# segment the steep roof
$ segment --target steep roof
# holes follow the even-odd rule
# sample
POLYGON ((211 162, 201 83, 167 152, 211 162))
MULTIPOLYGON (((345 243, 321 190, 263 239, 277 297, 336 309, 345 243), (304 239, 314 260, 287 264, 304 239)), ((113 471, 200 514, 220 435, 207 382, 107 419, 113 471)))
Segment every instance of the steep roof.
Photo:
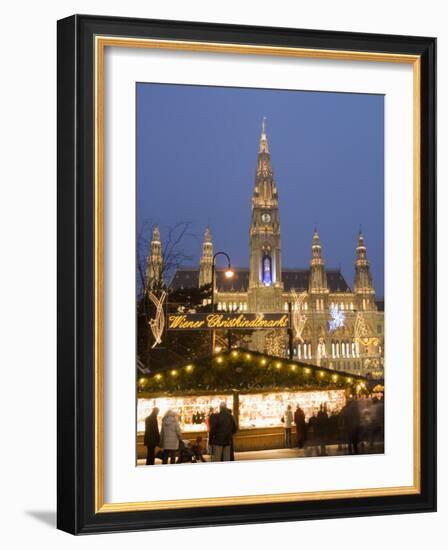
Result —
MULTIPOLYGON (((224 269, 220 268, 216 268, 216 283, 219 292, 246 292, 249 284, 249 268, 233 268, 235 273, 231 280, 224 277, 224 269)), ((296 290, 303 290, 308 288, 309 269, 299 268, 286 268, 282 270, 282 280, 284 285, 285 291, 296 290)), ((199 278, 199 268, 195 267, 179 267, 174 275, 170 286, 175 290, 186 288, 198 287, 199 278)), ((332 293, 350 291, 350 288, 339 269, 326 269, 328 287, 332 293)))

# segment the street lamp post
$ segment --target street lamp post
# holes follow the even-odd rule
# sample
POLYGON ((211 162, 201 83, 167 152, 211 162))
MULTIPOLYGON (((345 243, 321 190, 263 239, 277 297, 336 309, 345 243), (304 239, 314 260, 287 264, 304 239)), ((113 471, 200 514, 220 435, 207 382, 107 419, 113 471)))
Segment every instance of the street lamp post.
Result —
MULTIPOLYGON (((216 258, 220 255, 224 256, 227 260, 227 268, 225 272, 225 277, 230 279, 234 276, 234 271, 232 270, 230 257, 227 253, 222 251, 218 251, 213 255, 212 264, 212 271, 211 284, 212 288, 211 301, 211 312, 214 313, 214 304, 215 282, 215 262, 216 258)), ((211 355, 213 355, 215 346, 215 332, 212 328, 211 335, 211 355)), ((229 332, 228 338, 229 342, 229 352, 230 350, 230 330, 229 332)))

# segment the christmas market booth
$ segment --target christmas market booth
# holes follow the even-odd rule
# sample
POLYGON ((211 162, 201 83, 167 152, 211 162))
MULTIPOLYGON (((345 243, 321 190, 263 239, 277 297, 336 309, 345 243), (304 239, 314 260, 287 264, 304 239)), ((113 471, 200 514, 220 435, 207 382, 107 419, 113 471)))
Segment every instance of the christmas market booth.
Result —
POLYGON ((235 349, 229 352, 162 369, 153 374, 140 377, 138 381, 137 432, 137 453, 139 458, 144 458, 146 451, 143 442, 145 419, 154 407, 159 407, 160 417, 170 408, 178 413, 183 439, 194 439, 198 436, 207 437, 205 420, 211 409, 217 411, 220 403, 224 401, 233 413, 238 427, 234 442, 235 451, 271 449, 283 447, 283 426, 281 420, 288 403, 294 409, 299 403, 307 420, 325 404, 328 414, 335 414, 343 408, 349 396, 367 392, 367 380, 363 377, 308 364, 241 349, 235 349))

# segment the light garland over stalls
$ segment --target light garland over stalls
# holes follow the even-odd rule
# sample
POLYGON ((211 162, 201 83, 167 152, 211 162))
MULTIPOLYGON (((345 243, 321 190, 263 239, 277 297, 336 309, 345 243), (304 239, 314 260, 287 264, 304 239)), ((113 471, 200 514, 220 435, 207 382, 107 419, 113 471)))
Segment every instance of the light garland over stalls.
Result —
MULTIPOLYGON (((319 388, 323 383, 340 388, 354 389, 358 392, 366 390, 366 380, 363 376, 350 375, 346 373, 311 365, 286 360, 255 352, 250 352, 246 350, 234 349, 230 353, 220 354, 212 358, 207 358, 196 361, 200 363, 209 362, 211 367, 215 365, 220 368, 237 365, 235 377, 244 371, 244 364, 263 369, 273 369, 273 372, 282 373, 289 376, 297 375, 298 383, 301 379, 310 380, 313 376, 319 388)), ((149 376, 140 377, 138 381, 138 391, 142 392, 150 390, 163 391, 165 381, 173 381, 180 377, 192 376, 197 369, 199 365, 191 362, 176 368, 172 368, 161 371, 149 376)), ((288 378, 288 384, 295 381, 288 378)), ((170 390, 177 391, 175 387, 170 390)), ((202 363, 201 368, 205 368, 202 363)))

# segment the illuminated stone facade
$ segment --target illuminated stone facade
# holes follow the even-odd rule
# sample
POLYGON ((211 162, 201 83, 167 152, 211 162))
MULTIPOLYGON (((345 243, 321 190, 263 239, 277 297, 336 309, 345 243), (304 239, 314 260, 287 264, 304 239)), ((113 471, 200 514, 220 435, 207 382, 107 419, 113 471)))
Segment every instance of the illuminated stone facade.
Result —
MULTIPOLYGON (((355 272, 353 289, 349 287, 340 270, 326 269, 320 239, 316 228, 312 237, 310 265, 308 269, 283 268, 281 263, 280 218, 277 189, 271 164, 266 129, 263 121, 252 202, 250 233, 249 268, 236 268, 233 279, 227 279, 222 269, 217 267, 214 294, 215 309, 219 311, 268 312, 290 311, 302 319, 293 335, 293 352, 296 359, 311 363, 358 374, 370 374, 381 379, 383 375, 384 339, 384 302, 376 300, 363 234, 359 232, 356 249, 355 272)), ((211 285, 213 256, 212 232, 207 228, 204 235, 203 249, 199 268, 178 268, 171 282, 173 289, 211 285)), ((288 339, 285 334, 271 334, 264 331, 255 331, 248 347, 257 351, 272 352, 282 349, 285 356, 289 353, 288 339)), ((152 243, 147 273, 156 273, 159 269, 159 257, 154 253, 159 251, 160 235, 156 234, 152 243), (155 263, 151 268, 151 257, 155 263)))

